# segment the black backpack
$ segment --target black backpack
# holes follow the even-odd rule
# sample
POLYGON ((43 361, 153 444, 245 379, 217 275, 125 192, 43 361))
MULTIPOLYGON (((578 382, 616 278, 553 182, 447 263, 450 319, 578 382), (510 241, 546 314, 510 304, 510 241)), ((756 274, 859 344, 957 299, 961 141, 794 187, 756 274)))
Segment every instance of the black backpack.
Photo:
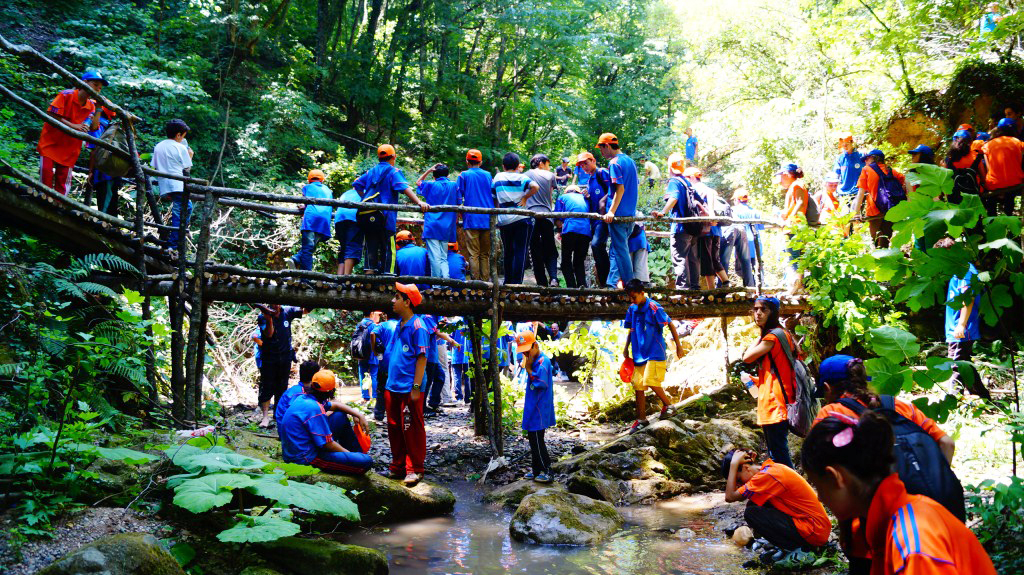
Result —
POLYGON ((372 348, 373 322, 361 321, 356 328, 351 341, 349 350, 352 357, 358 360, 365 360, 370 358, 376 351, 372 348))
MULTIPOLYGON (((880 395, 881 408, 874 410, 887 418, 892 426, 895 438, 894 454, 896 462, 895 470, 910 494, 924 495, 938 502, 961 521, 965 521, 966 515, 963 487, 939 447, 937 442, 918 425, 895 410, 895 399, 890 395, 880 395)), ((852 398, 843 398, 840 403, 860 416, 867 409, 864 405, 852 398)))
MULTIPOLYGON (((357 211, 357 225, 364 229, 371 229, 380 227, 385 225, 385 216, 382 211, 375 209, 368 209, 357 211)), ((377 189, 381 182, 393 171, 398 171, 393 166, 389 166, 390 169, 382 172, 377 180, 372 182, 367 188, 360 193, 363 202, 380 203, 380 191, 377 189)))
POLYGON ((980 166, 984 158, 984 154, 978 152, 974 161, 969 167, 963 168, 952 168, 953 176, 953 187, 948 199, 949 202, 959 204, 962 200, 963 194, 971 194, 978 195, 982 192, 980 173, 980 166))
POLYGON ((877 164, 871 164, 870 167, 879 177, 878 189, 875 202, 875 205, 883 216, 888 210, 907 199, 906 191, 902 183, 895 176, 891 167, 887 175, 877 164))
MULTIPOLYGON (((692 186, 684 178, 678 177, 673 177, 684 186, 685 192, 685 205, 680 205, 677 199, 677 206, 682 217, 699 217, 708 215, 709 213, 704 203, 700 200, 692 186)), ((699 236, 709 234, 711 227, 711 222, 687 222, 682 224, 684 232, 692 236, 699 236)))

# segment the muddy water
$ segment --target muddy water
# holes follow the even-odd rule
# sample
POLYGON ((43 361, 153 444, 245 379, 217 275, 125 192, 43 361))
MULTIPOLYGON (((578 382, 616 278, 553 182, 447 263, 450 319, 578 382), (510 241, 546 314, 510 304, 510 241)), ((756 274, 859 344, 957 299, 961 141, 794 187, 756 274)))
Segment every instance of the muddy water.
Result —
POLYGON ((622 530, 599 546, 586 548, 541 546, 519 543, 510 538, 508 529, 511 513, 479 502, 481 493, 470 484, 450 485, 458 500, 453 516, 398 524, 346 535, 342 541, 382 550, 387 554, 392 575, 419 574, 496 574, 500 573, 618 575, 662 573, 666 574, 733 575, 759 573, 741 568, 743 562, 754 557, 750 552, 736 548, 719 533, 705 515, 700 500, 683 498, 650 506, 625 507, 619 508, 627 522, 622 530), (669 531, 685 527, 695 530, 697 537, 683 542, 669 531))

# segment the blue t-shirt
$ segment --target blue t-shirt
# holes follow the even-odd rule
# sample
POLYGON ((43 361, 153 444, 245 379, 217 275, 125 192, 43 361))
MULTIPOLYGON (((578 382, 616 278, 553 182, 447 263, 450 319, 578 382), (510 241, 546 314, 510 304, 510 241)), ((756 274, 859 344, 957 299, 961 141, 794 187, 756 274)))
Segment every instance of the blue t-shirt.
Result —
MULTIPOLYGON (((588 181, 587 190, 588 188, 588 206, 590 212, 594 213, 605 214, 607 207, 601 210, 600 203, 611 191, 611 177, 609 171, 604 168, 599 168, 588 181)), ((591 220, 591 222, 596 222, 599 220, 591 220)))
MULTIPOLYGON (((488 208, 494 208, 494 201, 491 192, 491 176, 485 171, 478 167, 473 167, 465 171, 461 172, 456 181, 456 185, 459 196, 465 206, 488 208)), ((489 229, 489 222, 490 216, 486 214, 473 214, 465 213, 462 218, 464 229, 489 229)))
POLYGON ((698 142, 698 138, 695 136, 691 136, 686 139, 685 145, 685 151, 686 159, 692 161, 696 161, 697 148, 698 142))
MULTIPOLYGON (((736 219, 761 219, 760 213, 753 209, 749 205, 742 203, 738 203, 733 206, 733 213, 736 219)), ((764 224, 747 224, 742 227, 744 227, 748 244, 750 257, 754 259, 756 252, 755 253, 754 227, 758 230, 764 230, 764 224)), ((760 244, 760 239, 757 240, 760 244)))
POLYGON ((261 329, 259 327, 255 327, 250 337, 253 342, 253 346, 254 358, 256 365, 259 370, 262 364, 262 354, 261 345, 256 343, 255 339, 262 339, 261 329))
POLYGON ((396 319, 390 319, 377 325, 374 332, 380 348, 384 350, 381 359, 382 363, 387 361, 389 357, 390 347, 398 322, 396 319))
POLYGON ((297 395, 304 393, 303 383, 301 382, 288 388, 280 397, 275 407, 274 418, 279 430, 280 436, 281 423, 290 406, 297 395))
POLYGON ((623 322, 623 327, 630 330, 630 342, 632 357, 635 364, 640 365, 644 364, 651 360, 658 361, 663 361, 667 359, 663 328, 670 320, 662 306, 648 297, 642 305, 630 304, 623 322))
POLYGON ((973 306, 969 317, 966 326, 964 339, 956 339, 953 334, 960 318, 960 314, 963 306, 951 303, 957 297, 969 291, 972 280, 979 273, 973 264, 969 264, 969 268, 963 279, 953 275, 949 282, 947 293, 947 304, 945 310, 945 333, 947 342, 976 341, 980 339, 980 327, 979 318, 980 296, 975 296, 973 306))
MULTIPOLYGON (((342 221, 349 221, 353 222, 357 221, 358 208, 339 208, 336 210, 334 219, 335 223, 342 221)), ((359 202, 363 200, 359 192, 353 188, 351 188, 343 194, 340 199, 347 202, 359 202)))
MULTIPOLYGON (((457 214, 453 212, 429 212, 424 214, 423 239, 441 240, 447 242, 456 242, 456 224, 457 214)), ((462 203, 458 193, 456 183, 451 181, 446 177, 440 177, 431 182, 425 181, 421 182, 418 191, 429 205, 458 205, 462 203)))
POLYGON ((457 365, 461 365, 468 364, 471 351, 467 346, 471 345, 466 334, 466 329, 460 328, 453 333, 452 338, 461 346, 457 349, 453 348, 451 352, 452 356, 452 364, 457 365))
MULTIPOLYGON (((311 231, 331 237, 332 206, 322 205, 306 204, 301 225, 301 231, 311 231)), ((320 181, 313 181, 302 187, 303 197, 325 199, 332 199, 333 195, 331 190, 320 181)))
MULTIPOLYGON (((564 212, 585 213, 589 211, 587 200, 581 193, 572 192, 561 195, 556 202, 555 209, 556 212, 564 212)), ((568 218, 562 221, 561 234, 578 233, 588 236, 592 236, 591 223, 592 220, 584 218, 568 218)))
POLYGON ((465 274, 466 262, 465 258, 460 254, 452 251, 448 251, 447 258, 449 269, 449 278, 455 280, 465 280, 466 278, 465 274))
POLYGON ((427 350, 427 362, 436 364, 440 362, 438 351, 438 345, 443 341, 437 336, 438 330, 438 324, 437 317, 433 315, 424 314, 419 316, 422 319, 429 334, 429 346, 427 350))
POLYGON ((327 415, 322 405, 315 400, 311 395, 303 393, 295 396, 280 424, 279 432, 282 444, 282 452, 284 461, 290 463, 308 464, 315 459, 320 448, 333 441, 327 415))
MULTIPOLYGON (((621 152, 609 161, 609 170, 613 184, 623 186, 623 194, 619 205, 614 214, 619 217, 631 217, 636 215, 636 211, 638 199, 638 173, 634 161, 627 155, 621 152)), ((611 208, 610 202, 614 202, 614 191, 608 201, 611 208)))
POLYGON ((833 168, 839 179, 838 192, 842 195, 854 195, 857 191, 857 183, 864 165, 864 161, 862 156, 859 151, 854 150, 848 154, 844 152, 840 153, 835 162, 833 168))
POLYGON ((390 345, 386 390, 397 393, 410 393, 414 382, 416 362, 419 356, 426 356, 430 343, 430 334, 423 319, 415 315, 407 321, 398 325, 390 345))
POLYGON ((577 180, 577 185, 582 188, 588 186, 591 175, 584 171, 581 166, 576 166, 574 170, 577 180))
POLYGON ((552 378, 552 362, 545 354, 540 353, 535 359, 529 369, 524 399, 522 426, 523 431, 539 431, 555 425, 555 417, 552 378))
POLYGON ((650 246, 647 239, 644 227, 642 223, 634 223, 633 232, 636 232, 639 227, 639 232, 635 234, 631 233, 628 239, 627 245, 629 252, 633 253, 641 249, 645 249, 650 251, 650 246))
MULTIPOLYGON (((406 190, 409 186, 402 173, 388 162, 381 162, 373 168, 355 180, 352 187, 359 191, 363 200, 372 203, 398 204, 398 192, 406 190)), ((393 234, 396 230, 396 211, 384 211, 386 229, 393 234)))
MULTIPOLYGON (((428 251, 424 248, 411 243, 401 248, 396 252, 395 257, 396 273, 400 275, 409 276, 429 276, 429 268, 428 251)), ((427 286, 419 285, 420 289, 426 289, 431 286, 427 286)))
MULTIPOLYGON (((687 200, 688 186, 679 176, 673 176, 669 180, 664 200, 675 199, 676 202, 672 211, 672 217, 682 218, 685 217, 693 217, 694 215, 689 208, 689 203, 687 200)), ((684 232, 684 224, 675 222, 672 226, 673 233, 680 233, 684 232)))
POLYGON ((979 28, 980 37, 983 37, 989 33, 993 32, 996 28, 998 23, 996 20, 999 14, 988 12, 984 12, 980 19, 979 28))
POLYGON ((262 336, 267 327, 265 316, 260 312, 257 321, 260 329, 263 342, 261 353, 262 360, 291 362, 293 357, 291 325, 294 320, 303 316, 302 308, 290 306, 281 306, 280 313, 273 318, 274 332, 270 339, 262 336))

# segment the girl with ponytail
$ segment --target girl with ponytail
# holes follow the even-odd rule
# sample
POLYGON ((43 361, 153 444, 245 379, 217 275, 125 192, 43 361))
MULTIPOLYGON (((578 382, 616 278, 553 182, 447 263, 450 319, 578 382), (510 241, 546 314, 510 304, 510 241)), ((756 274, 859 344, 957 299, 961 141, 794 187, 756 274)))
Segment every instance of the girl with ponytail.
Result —
POLYGON ((870 575, 918 575, 947 574, 997 575, 994 566, 975 536, 963 523, 938 503, 924 496, 908 494, 902 481, 892 472, 894 435, 888 419, 873 411, 866 411, 857 419, 840 414, 829 416, 814 425, 803 444, 802 459, 804 471, 822 503, 831 510, 840 522, 863 518, 866 540, 871 556, 870 575))

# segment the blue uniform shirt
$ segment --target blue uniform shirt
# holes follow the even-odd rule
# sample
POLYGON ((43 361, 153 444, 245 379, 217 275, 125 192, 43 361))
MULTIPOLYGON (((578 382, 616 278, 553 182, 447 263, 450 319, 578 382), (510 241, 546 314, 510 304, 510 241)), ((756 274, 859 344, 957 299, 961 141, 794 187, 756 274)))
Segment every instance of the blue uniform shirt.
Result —
POLYGON ((396 319, 390 319, 375 326, 375 333, 379 348, 384 350, 380 362, 384 363, 389 359, 390 345, 393 338, 398 322, 396 319))
POLYGON ((670 320, 662 306, 648 297, 645 302, 639 305, 631 304, 628 309, 623 323, 623 327, 631 330, 630 339, 631 352, 634 363, 638 365, 644 364, 651 360, 658 361, 663 361, 667 359, 663 328, 670 320))
MULTIPOLYGON (((409 243, 398 250, 395 255, 396 273, 407 276, 430 276, 429 269, 428 253, 425 248, 409 243)), ((417 285, 421 289, 426 289, 430 287, 426 285, 417 285)))
POLYGON ((448 251, 447 258, 449 269, 449 278, 455 280, 465 280, 466 278, 465 274, 466 262, 465 258, 460 254, 453 251, 448 251))
POLYGON ((848 154, 844 152, 840 153, 835 162, 833 168, 839 179, 838 192, 842 195, 852 195, 857 193, 857 183, 864 165, 864 161, 862 156, 859 151, 854 150, 848 154))
POLYGON ((577 180, 577 185, 582 188, 588 186, 591 175, 586 172, 578 165, 574 170, 577 180))
MULTIPOLYGON (((620 217, 635 217, 638 199, 638 173, 634 161, 627 155, 621 152, 610 160, 609 167, 612 184, 623 186, 623 194, 619 205, 614 215, 620 217)), ((614 203, 614 191, 608 201, 614 203)))
MULTIPOLYGON (((334 219, 335 223, 342 221, 357 221, 357 215, 358 209, 354 208, 339 208, 336 210, 334 219)), ((342 195, 340 199, 349 202, 360 202, 362 198, 359 192, 353 188, 351 188, 342 195)))
POLYGON ((279 431, 282 444, 282 450, 284 462, 293 463, 308 464, 315 459, 320 448, 333 441, 327 415, 322 405, 315 400, 311 395, 303 393, 295 396, 280 425, 279 431))
POLYGON ((463 328, 459 328, 452 335, 453 340, 460 344, 460 348, 452 350, 452 364, 459 365, 468 364, 471 353, 467 346, 471 345, 465 331, 463 328))
POLYGON ((978 272, 974 265, 970 264, 968 270, 963 279, 953 275, 949 282, 947 293, 947 304, 945 308, 945 333, 947 342, 976 341, 980 339, 980 329, 979 316, 980 296, 975 296, 972 310, 967 322, 964 339, 956 339, 953 335, 955 328, 959 322, 962 305, 950 304, 955 298, 965 293, 969 290, 973 278, 977 276, 978 272))
MULTIPOLYGON (((688 186, 679 176, 674 176, 669 179, 665 196, 665 200, 671 199, 675 199, 676 203, 673 208, 671 216, 679 218, 688 217, 693 217, 694 215, 689 208, 689 204, 687 200, 688 186)), ((684 224, 679 223, 672 224, 673 234, 684 232, 684 224)))
MULTIPOLYGON (((627 245, 629 252, 633 253, 641 249, 645 249, 649 252, 650 248, 643 225, 639 223, 639 233, 635 235, 631 233, 628 239, 627 245)), ((634 224, 634 230, 635 232, 638 224, 634 224)))
MULTIPOLYGON (((457 214, 453 212, 429 212, 424 214, 423 239, 441 240, 447 242, 456 242, 456 222, 457 214)), ((431 205, 458 205, 462 203, 459 197, 456 183, 451 181, 446 177, 441 177, 432 182, 424 181, 419 184, 419 193, 424 196, 424 200, 431 205)))
MULTIPOLYGON (((305 208, 301 226, 301 231, 312 231, 329 237, 331 236, 332 206, 307 204, 305 208)), ((325 199, 333 199, 333 194, 329 188, 319 181, 313 181, 302 187, 303 197, 325 199)))
POLYGON ((697 136, 691 136, 686 139, 685 145, 685 151, 686 159, 692 162, 697 160, 696 159, 698 140, 697 136))
POLYGON ((407 321, 398 325, 390 345, 386 390, 397 393, 411 393, 414 381, 416 364, 418 356, 426 356, 430 343, 430 334, 423 319, 415 315, 407 321))
MULTIPOLYGON (((382 162, 355 180, 352 187, 360 192, 362 198, 371 203, 397 204, 398 192, 406 190, 409 186, 401 172, 388 162, 382 162), (373 198, 374 194, 379 194, 373 198)), ((386 229, 393 234, 396 230, 396 211, 384 211, 386 229)))
POLYGON ((301 382, 290 387, 281 395, 279 400, 275 406, 274 417, 279 429, 280 434, 281 423, 295 397, 300 394, 304 393, 303 383, 301 382))
MULTIPOLYGON (((457 191, 465 206, 489 208, 494 208, 494 201, 491 192, 492 177, 487 172, 478 167, 474 167, 460 173, 456 181, 457 191)), ((466 213, 462 215, 464 229, 489 229, 489 214, 470 214, 466 213)))
POLYGON ((419 316, 423 321, 428 332, 429 336, 429 346, 427 350, 427 363, 440 363, 437 347, 441 340, 437 337, 438 329, 438 324, 436 316, 425 314, 419 316))
POLYGON ((280 361, 291 361, 293 356, 291 326, 294 320, 303 316, 302 308, 290 306, 281 306, 280 314, 273 318, 274 328, 274 333, 270 338, 262 337, 262 333, 266 328, 266 317, 261 313, 258 317, 257 322, 261 331, 261 338, 263 342, 261 353, 261 360, 280 361))
MULTIPOLYGON (((611 177, 609 171, 604 168, 599 168, 588 181, 588 206, 590 212, 602 214, 606 212, 607 205, 604 210, 600 208, 600 203, 610 192, 611 177)), ((593 228, 599 220, 590 220, 593 228)))
MULTIPOLYGON (((589 211, 587 200, 581 193, 572 192, 561 195, 556 202, 555 212, 566 212, 585 213, 589 211)), ((568 218, 563 221, 561 231, 562 234, 571 233, 578 233, 588 236, 592 236, 591 224, 591 220, 584 218, 568 218)))
POLYGON ((261 329, 259 327, 255 327, 250 337, 253 343, 254 360, 258 369, 262 366, 261 350, 261 345, 257 344, 255 340, 258 339, 262 339, 261 329))
POLYGON ((552 362, 545 354, 540 353, 533 362, 528 373, 524 402, 522 425, 523 431, 539 431, 555 425, 555 417, 552 378, 552 362))

